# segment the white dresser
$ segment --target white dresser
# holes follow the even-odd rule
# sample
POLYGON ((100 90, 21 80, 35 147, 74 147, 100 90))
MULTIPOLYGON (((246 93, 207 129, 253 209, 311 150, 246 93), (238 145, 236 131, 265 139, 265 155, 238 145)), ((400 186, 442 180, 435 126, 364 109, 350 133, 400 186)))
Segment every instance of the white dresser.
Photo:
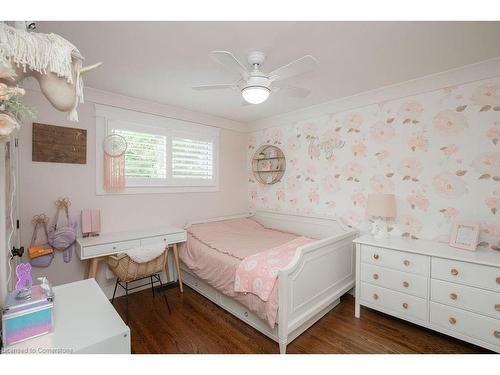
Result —
POLYGON ((361 305, 377 310, 500 353, 500 252, 489 249, 479 249, 474 252, 453 248, 446 244, 423 240, 409 240, 398 238, 390 238, 386 240, 375 240, 372 236, 366 235, 355 239, 356 249, 356 301, 355 316, 359 318, 361 305))

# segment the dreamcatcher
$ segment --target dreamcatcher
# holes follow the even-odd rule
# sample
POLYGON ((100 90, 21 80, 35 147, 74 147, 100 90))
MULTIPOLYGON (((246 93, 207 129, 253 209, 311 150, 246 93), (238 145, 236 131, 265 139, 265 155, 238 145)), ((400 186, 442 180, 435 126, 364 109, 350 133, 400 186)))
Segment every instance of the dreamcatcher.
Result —
POLYGON ((105 137, 103 144, 104 156, 104 190, 107 192, 118 192, 123 190, 125 186, 125 156, 127 148, 127 143, 124 137, 117 134, 111 134, 105 137))

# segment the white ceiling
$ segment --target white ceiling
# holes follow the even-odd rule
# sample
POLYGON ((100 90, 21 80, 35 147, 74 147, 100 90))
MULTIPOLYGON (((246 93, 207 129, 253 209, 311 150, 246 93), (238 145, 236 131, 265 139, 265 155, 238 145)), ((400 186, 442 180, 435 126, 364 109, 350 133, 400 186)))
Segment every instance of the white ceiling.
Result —
POLYGON ((135 97, 178 106, 243 122, 248 122, 288 112, 320 103, 500 56, 500 22, 39 22, 37 31, 58 33, 79 47, 88 64, 103 60, 103 66, 84 77, 87 86, 135 97), (269 71, 305 54, 311 54, 320 61, 319 69, 287 82, 313 90, 307 99, 290 98, 279 92, 274 94, 264 104, 241 107, 242 98, 237 91, 198 92, 191 89, 191 85, 233 82, 236 77, 215 63, 208 55, 211 50, 227 50, 233 52, 241 61, 245 61, 246 52, 259 49, 268 55, 262 70, 269 71))

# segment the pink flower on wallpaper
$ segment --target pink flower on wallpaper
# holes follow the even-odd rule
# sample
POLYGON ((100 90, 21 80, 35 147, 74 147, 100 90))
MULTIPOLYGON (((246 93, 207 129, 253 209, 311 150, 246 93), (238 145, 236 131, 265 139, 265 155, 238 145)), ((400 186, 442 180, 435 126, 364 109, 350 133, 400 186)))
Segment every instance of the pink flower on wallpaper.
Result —
POLYGON ((318 191, 314 189, 313 189, 309 191, 308 195, 308 199, 310 203, 317 204, 319 203, 319 199, 320 197, 318 191))
POLYGON ((250 192, 250 196, 252 200, 256 199, 258 195, 257 191, 254 189, 253 188, 250 192))
POLYGON ((403 176, 401 180, 407 181, 405 180, 410 180, 415 182, 418 181, 418 176, 422 173, 423 169, 422 163, 418 159, 414 158, 405 158, 401 163, 397 171, 403 176))
POLYGON ((475 90, 471 98, 473 102, 477 105, 481 106, 480 111, 487 111, 493 108, 493 110, 500 111, 500 83, 489 83, 480 86, 475 90))
POLYGON ((313 164, 309 164, 305 167, 304 172, 304 176, 306 181, 315 181, 315 179, 317 175, 317 169, 315 165, 313 164))
POLYGON ((459 215, 459 210, 455 208, 451 207, 447 207, 449 208, 444 208, 439 210, 443 215, 445 219, 450 220, 454 219, 455 218, 459 215))
POLYGON ((271 143, 277 144, 281 144, 281 140, 283 136, 282 131, 280 128, 274 128, 271 132, 271 143))
POLYGON ((299 191, 301 187, 301 183, 299 179, 298 180, 295 176, 291 176, 287 178, 286 183, 287 189, 291 192, 295 192, 299 191))
POLYGON ((318 133, 318 129, 316 125, 316 124, 309 122, 310 123, 306 123, 303 128, 303 133, 306 139, 316 138, 318 133))
POLYGON ((500 127, 497 123, 496 126, 494 126, 492 127, 487 130, 486 135, 493 143, 493 144, 497 145, 497 144, 500 140, 500 127))
POLYGON ((334 210, 336 207, 336 202, 334 201, 329 201, 325 202, 325 204, 330 210, 334 210))
POLYGON ((328 193, 333 193, 337 192, 341 190, 341 186, 340 181, 330 174, 327 174, 321 181, 324 191, 328 193))
POLYGON ((500 211, 500 192, 495 191, 495 192, 491 193, 493 194, 485 200, 486 205, 494 215, 499 211, 500 211))
POLYGON ((354 181, 359 182, 359 178, 361 177, 363 169, 362 168, 358 163, 354 162, 349 162, 343 167, 342 171, 344 175, 348 181, 354 181))
POLYGON ((483 153, 476 157, 472 162, 472 166, 477 172, 481 173, 480 179, 488 179, 492 177, 495 181, 500 181, 500 152, 486 152, 488 153, 483 153))
POLYGON ((429 201, 425 195, 417 193, 413 193, 407 196, 407 201, 412 209, 418 209, 426 212, 429 206, 429 201))
POLYGON ((385 150, 375 153, 375 158, 376 156, 377 160, 382 161, 388 157, 389 157, 391 153, 387 150, 385 150))
POLYGON ((496 223, 495 224, 483 222, 480 226, 481 236, 481 238, 489 242, 490 245, 499 244, 500 242, 500 224, 496 223))
POLYGON ((450 144, 440 148, 441 151, 447 156, 451 156, 455 154, 459 151, 459 147, 455 144, 450 144))
POLYGON ((255 149, 256 145, 256 137, 252 135, 250 137, 249 135, 248 142, 248 149, 255 149))
POLYGON ((457 112, 453 110, 446 110, 439 113, 434 117, 433 122, 433 126, 436 131, 441 135, 446 136, 451 136, 459 134, 461 132, 468 126, 466 117, 461 113, 457 112))
POLYGON ((423 111, 423 107, 422 104, 414 100, 409 100, 404 103, 399 107, 398 112, 398 117, 402 119, 404 124, 414 123, 418 123, 418 119, 423 111))
POLYGON ((418 132, 412 134, 408 141, 408 144, 412 151, 421 151, 428 152, 429 140, 428 138, 424 132, 418 132))
POLYGON ((413 216, 409 215, 404 215, 401 219, 402 230, 403 232, 402 236, 412 238, 417 240, 418 236, 422 230, 422 225, 421 221, 417 218, 413 216))
POLYGON ((467 191, 466 186, 462 179, 451 173, 447 172, 444 172, 440 174, 435 176, 432 181, 432 185, 434 189, 437 194, 444 198, 451 199, 459 198, 464 195, 467 191))
POLYGON ((367 201, 367 197, 366 199, 365 195, 360 192, 356 193, 355 192, 352 196, 351 194, 351 199, 354 205, 357 206, 362 207, 366 207, 367 201))
POLYGON ((359 141, 354 141, 351 147, 352 152, 354 155, 355 156, 359 156, 363 157, 367 155, 366 154, 367 147, 363 142, 359 141))
POLYGON ((387 124, 382 122, 378 122, 370 127, 370 135, 373 140, 379 143, 384 143, 388 141, 392 138, 394 137, 395 133, 393 126, 387 124))
POLYGON ((293 136, 288 138, 286 146, 287 146, 287 151, 290 153, 295 153, 299 151, 301 147, 301 143, 299 138, 295 136, 293 136))
POLYGON ((394 183, 388 178, 383 175, 374 175, 370 180, 370 184, 371 190, 377 193, 383 193, 387 194, 395 192, 394 191, 394 183))
POLYGON ((356 112, 350 112, 352 113, 348 113, 344 119, 343 124, 348 130, 348 132, 359 132, 361 126, 363 122, 363 118, 361 114, 356 112))
POLYGON ((285 192, 282 190, 278 190, 276 193, 276 197, 278 201, 284 201, 285 199, 285 192))
POLYGON ((308 151, 309 158, 312 160, 319 160, 320 155, 321 153, 320 146, 317 144, 315 140, 310 140, 308 151))
POLYGON ((351 226, 352 227, 358 227, 362 220, 362 217, 357 211, 353 210, 348 210, 341 215, 341 217, 347 225, 351 226))

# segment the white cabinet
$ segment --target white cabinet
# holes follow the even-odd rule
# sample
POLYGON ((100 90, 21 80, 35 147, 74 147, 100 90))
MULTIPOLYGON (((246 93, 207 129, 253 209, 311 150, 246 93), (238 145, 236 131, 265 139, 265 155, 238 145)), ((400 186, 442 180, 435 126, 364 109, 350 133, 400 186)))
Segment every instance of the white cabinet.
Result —
POLYGON ((446 244, 422 240, 411 240, 392 238, 385 240, 377 240, 367 235, 356 239, 356 317, 360 318, 360 305, 366 306, 492 350, 500 353, 500 252, 488 249, 479 249, 474 252, 452 248, 446 244))

